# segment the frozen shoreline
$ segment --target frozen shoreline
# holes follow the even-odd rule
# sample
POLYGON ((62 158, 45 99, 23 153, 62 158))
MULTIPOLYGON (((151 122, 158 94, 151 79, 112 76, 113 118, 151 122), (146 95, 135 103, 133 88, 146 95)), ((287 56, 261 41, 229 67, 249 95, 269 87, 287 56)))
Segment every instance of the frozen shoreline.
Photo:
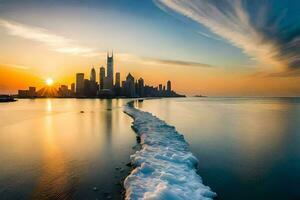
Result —
POLYGON ((125 199, 136 200, 144 199, 179 200, 189 199, 198 200, 206 200, 213 199, 216 195, 209 187, 204 185, 201 178, 196 171, 198 160, 189 150, 188 144, 182 135, 176 131, 175 127, 169 125, 164 122, 150 113, 141 111, 129 105, 126 105, 124 111, 125 113, 132 117, 134 121, 132 126, 136 133, 141 139, 141 150, 135 152, 131 157, 131 162, 135 169, 127 177, 124 182, 124 187, 126 191, 125 199))

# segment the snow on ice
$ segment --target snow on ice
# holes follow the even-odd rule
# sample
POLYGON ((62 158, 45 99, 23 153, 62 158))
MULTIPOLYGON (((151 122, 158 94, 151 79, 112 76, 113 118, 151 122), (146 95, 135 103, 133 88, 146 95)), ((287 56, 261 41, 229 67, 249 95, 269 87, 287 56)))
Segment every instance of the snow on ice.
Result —
POLYGON ((132 127, 141 139, 141 149, 131 156, 131 161, 135 168, 125 180, 124 185, 126 191, 126 195, 125 199, 129 200, 208 200, 212 199, 217 195, 209 187, 204 185, 201 178, 196 172, 198 163, 197 158, 189 151, 189 147, 183 136, 176 131, 174 127, 167 124, 158 118, 147 112, 141 111, 129 105, 126 105, 124 112, 131 116, 134 120, 132 127))

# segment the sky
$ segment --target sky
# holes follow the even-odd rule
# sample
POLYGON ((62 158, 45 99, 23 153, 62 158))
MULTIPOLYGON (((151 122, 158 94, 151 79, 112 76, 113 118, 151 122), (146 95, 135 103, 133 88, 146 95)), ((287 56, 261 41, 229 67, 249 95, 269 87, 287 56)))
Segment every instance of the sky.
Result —
POLYGON ((95 66, 98 76, 100 65, 106 65, 106 51, 114 51, 115 65, 115 70, 120 72, 123 80, 129 71, 137 78, 143 77, 146 83, 153 85, 166 84, 167 80, 171 80, 173 89, 181 93, 192 95, 200 94, 212 96, 300 96, 300 2, 296 0, 139 0, 21 0, 0 0, 0 93, 16 93, 18 89, 25 89, 29 86, 43 87, 47 78, 51 77, 57 86, 61 84, 70 84, 75 81, 75 74, 82 71, 88 79, 91 67, 95 66))

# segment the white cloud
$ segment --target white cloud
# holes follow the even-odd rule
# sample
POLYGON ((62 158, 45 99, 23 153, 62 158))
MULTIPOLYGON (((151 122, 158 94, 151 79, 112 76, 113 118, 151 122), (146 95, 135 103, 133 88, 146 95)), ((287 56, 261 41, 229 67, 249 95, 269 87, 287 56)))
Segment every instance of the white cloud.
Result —
POLYGON ((153 66, 164 66, 169 67, 167 66, 173 67, 171 66, 184 67, 214 67, 210 65, 203 63, 190 61, 174 60, 162 59, 156 58, 142 57, 130 54, 124 53, 121 53, 117 54, 119 60, 125 62, 134 62, 138 63, 142 65, 153 66))
MULTIPOLYGON (((0 19, 0 27, 5 28, 9 35, 18 37, 42 43, 48 46, 52 50, 57 52, 66 54, 82 56, 87 57, 97 57, 105 59, 107 53, 103 52, 99 52, 91 48, 75 45, 74 41, 59 35, 51 32, 48 30, 37 27, 30 26, 2 19, 0 19)), ((120 61, 129 62, 134 62, 138 63, 142 65, 155 66, 176 66, 199 67, 210 67, 210 65, 202 63, 186 61, 174 60, 169 60, 150 58, 146 58, 135 55, 124 53, 119 53, 117 56, 120 61)))
POLYGON ((249 15, 245 8, 243 6, 241 0, 225 0, 217 3, 224 3, 224 6, 217 6, 216 1, 202 0, 157 0, 155 1, 160 7, 164 6, 187 17, 208 28, 212 32, 223 38, 235 46, 239 48, 247 55, 251 58, 259 62, 260 66, 274 68, 279 68, 285 65, 284 61, 280 61, 275 57, 280 54, 280 53, 276 44, 270 40, 265 40, 264 35, 252 26, 249 15))
POLYGON ((199 31, 197 31, 197 33, 204 37, 211 39, 218 40, 220 41, 221 39, 213 36, 209 34, 199 31))
POLYGON ((53 33, 45 29, 43 29, 38 27, 30 26, 10 21, 4 19, 0 19, 0 26, 4 28, 8 33, 9 35, 19 37, 37 42, 39 42, 44 44, 51 48, 51 50, 62 53, 74 55, 88 56, 92 55, 96 55, 97 53, 94 49, 77 45, 76 45, 74 41, 70 39, 64 37, 53 33))

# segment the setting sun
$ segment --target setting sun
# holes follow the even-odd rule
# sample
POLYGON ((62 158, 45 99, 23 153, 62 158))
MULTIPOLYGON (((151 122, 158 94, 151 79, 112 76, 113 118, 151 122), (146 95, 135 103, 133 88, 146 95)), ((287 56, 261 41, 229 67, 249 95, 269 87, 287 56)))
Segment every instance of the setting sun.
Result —
POLYGON ((53 84, 53 79, 49 78, 47 80, 46 78, 46 83, 49 87, 50 86, 53 84))

